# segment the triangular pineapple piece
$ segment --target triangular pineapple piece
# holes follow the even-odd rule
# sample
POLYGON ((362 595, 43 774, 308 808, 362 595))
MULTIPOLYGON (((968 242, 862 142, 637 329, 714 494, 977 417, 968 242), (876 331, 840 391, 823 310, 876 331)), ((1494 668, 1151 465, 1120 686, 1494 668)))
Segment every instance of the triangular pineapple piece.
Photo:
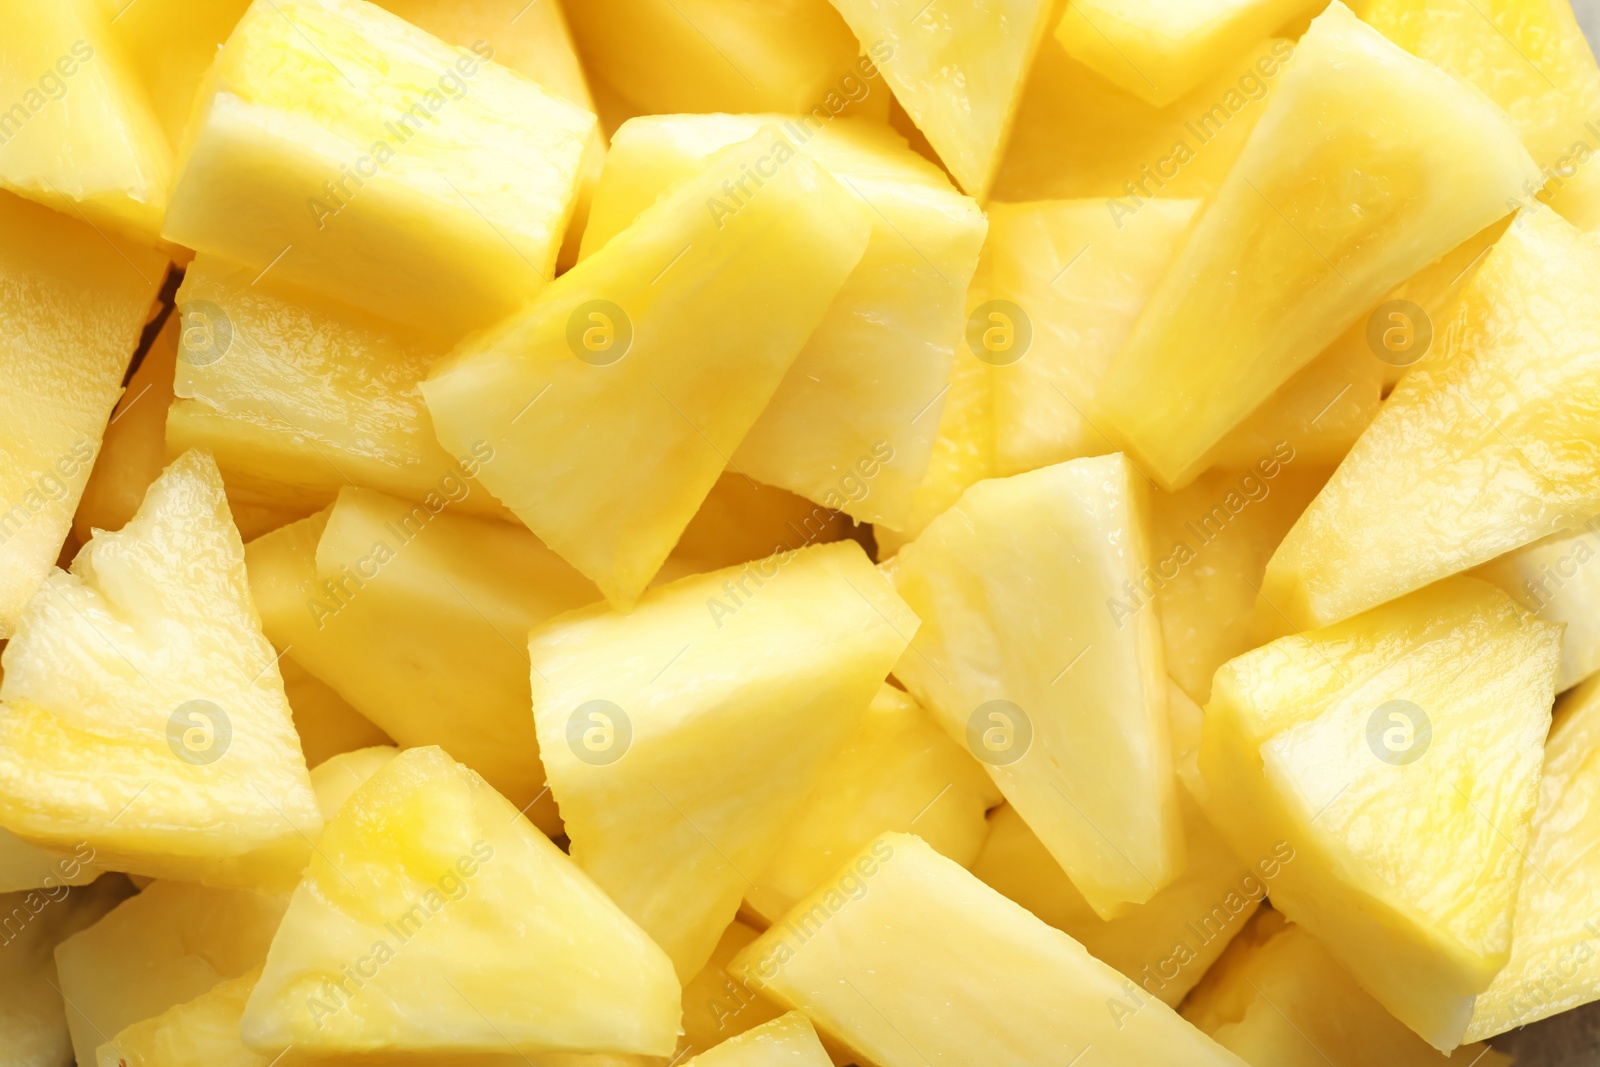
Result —
POLYGON ((1060 932, 1049 927, 913 836, 885 833, 735 958, 734 969, 756 988, 803 1012, 823 1031, 841 1040, 866 1061, 886 1067, 922 1067, 932 1051, 943 1063, 1019 1067, 1069 1063, 1088 1049, 1107 1064, 1181 1063, 1191 1067, 1241 1067, 1242 1063, 1060 932))
POLYGON ((896 557, 895 584, 925 625, 894 672, 954 738, 963 740, 1095 908, 1109 917, 1126 904, 1146 902, 1183 870, 1183 839, 1173 780, 1159 614, 1125 605, 1125 583, 1140 583, 1152 563, 1145 524, 1144 483, 1119 454, 1067 463, 975 485, 896 557))
POLYGON ((1218 672, 1205 716, 1200 757, 1210 819, 1241 857, 1267 857, 1286 845, 1293 851, 1271 887, 1272 904, 1315 936, 1385 1008, 1435 1047, 1447 1051, 1461 1042, 1478 995, 1508 959, 1516 889, 1537 794, 1560 641, 1560 628, 1532 620, 1498 588, 1458 576, 1337 625, 1280 640, 1233 660, 1218 672))
POLYGON ((240 1034, 240 1022, 247 1001, 260 975, 259 967, 243 975, 221 982, 195 998, 123 1029, 97 1048, 95 1067, 270 1067, 274 1062, 292 1066, 296 1061, 291 1057, 278 1058, 248 1049, 240 1034))
POLYGON ((814 1027, 801 1012, 789 1012, 774 1020, 731 1039, 688 1061, 685 1067, 832 1067, 833 1062, 819 1040, 814 1027))
POLYGON ((1474 90, 1393 45, 1336 1, 1312 24, 1225 184, 1204 207, 1187 243, 1154 295, 1107 378, 1098 403, 1111 432, 1121 435, 1152 477, 1171 490, 1200 473, 1207 451, 1393 287, 1501 216, 1534 169, 1508 120, 1474 90))
POLYGON ((1592 414, 1600 402, 1600 307, 1593 295, 1600 282, 1600 247, 1545 207, 1524 210, 1461 293, 1451 323, 1435 325, 1435 351, 1411 370, 1385 402, 1382 411, 1274 555, 1261 592, 1297 628, 1327 625, 1577 524, 1600 509, 1600 468, 1590 458, 1600 439, 1592 414))
POLYGON ((245 575, 243 546, 233 525, 215 465, 207 454, 190 452, 176 460, 151 487, 136 517, 121 531, 99 533, 74 559, 71 572, 54 571, 30 604, 4 654, 5 674, 0 694, 0 823, 28 841, 68 849, 83 841, 95 848, 97 863, 131 872, 235 885, 293 885, 321 824, 271 646, 262 634, 245 575))
POLYGON ((1595 535, 1600 529, 1600 517, 1589 519, 1578 532, 1557 534, 1499 558, 1469 573, 1497 585, 1540 620, 1564 625, 1561 659, 1554 688, 1559 694, 1600 671, 1600 568, 1589 565, 1600 553, 1600 544, 1595 535))
POLYGON ((831 0, 858 39, 873 56, 896 97, 965 192, 981 200, 987 199, 993 176, 1005 148, 1024 82, 1058 5, 1049 0, 847 0, 831 0))
POLYGON ((240 1029, 250 1047, 275 1053, 286 1046, 323 1055, 402 1054, 427 1057, 430 1063, 472 1063, 475 1057, 546 1051, 606 1051, 669 1055, 677 1039, 680 989, 666 957, 561 851, 477 776, 435 747, 402 752, 359 788, 329 824, 271 946, 261 979, 250 997, 240 1029))
POLYGON ((745 566, 688 578, 651 590, 628 616, 600 605, 564 615, 535 630, 530 639, 534 712, 543 759, 572 844, 572 857, 668 952, 685 980, 700 970, 755 879, 771 860, 823 768, 856 729, 875 692, 917 628, 917 620, 853 541, 785 553, 745 566))
POLYGON ((465 344, 422 385, 440 440, 457 456, 487 442, 496 458, 479 469, 478 478, 554 550, 593 580, 612 603, 631 604, 649 583, 868 247, 870 212, 773 126, 716 154, 703 172, 679 186, 514 316, 465 344))

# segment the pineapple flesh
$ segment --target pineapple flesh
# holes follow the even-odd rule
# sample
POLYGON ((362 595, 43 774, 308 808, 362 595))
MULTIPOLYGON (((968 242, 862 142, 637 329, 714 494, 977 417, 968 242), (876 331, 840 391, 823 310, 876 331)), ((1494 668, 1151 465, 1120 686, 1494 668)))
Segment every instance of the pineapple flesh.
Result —
POLYGON ((725 930, 706 965, 683 985, 683 1034, 679 1042, 678 1057, 698 1054, 784 1015, 784 1010, 726 969, 736 955, 760 935, 760 930, 737 919, 725 930))
POLYGON ((1509 553, 1471 571, 1472 576, 1494 583, 1542 621, 1564 625, 1561 659, 1555 684, 1556 692, 1564 692, 1600 670, 1600 569, 1589 565, 1600 552, 1600 541, 1595 538, 1600 523, 1591 518, 1578 532, 1555 534, 1525 548, 1509 553))
POLYGON ((152 110, 172 151, 180 146, 205 74, 228 36, 250 6, 250 0, 208 0, 203 4, 187 0, 140 0, 136 5, 120 0, 101 0, 112 32, 147 95, 152 110))
MULTIPOLYGON (((197 997, 127 1027, 96 1049, 96 1067, 271 1067, 274 1058, 250 1050, 241 1040, 239 1025, 247 1000, 261 972, 259 967, 239 977, 222 981, 197 997)), ((297 1060, 285 1057, 275 1061, 293 1067, 297 1060)))
POLYGON ((734 1038, 687 1062, 686 1067, 832 1067, 832 1062, 811 1024, 801 1012, 789 1012, 774 1020, 734 1038))
POLYGON ((295 726, 308 767, 314 770, 333 756, 367 747, 390 744, 392 740, 382 730, 362 715, 333 689, 308 671, 289 655, 284 654, 278 663, 295 726))

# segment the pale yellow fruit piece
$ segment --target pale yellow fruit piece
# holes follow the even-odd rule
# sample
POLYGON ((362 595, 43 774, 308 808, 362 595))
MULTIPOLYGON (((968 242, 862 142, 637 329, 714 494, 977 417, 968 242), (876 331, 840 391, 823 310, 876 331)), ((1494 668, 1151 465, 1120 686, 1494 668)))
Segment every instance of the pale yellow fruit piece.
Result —
POLYGON ((1183 241, 1199 203, 1192 200, 1155 200, 1127 218, 1118 218, 1103 199, 990 205, 988 299, 1012 306, 982 304, 975 320, 988 344, 976 351, 992 365, 996 472, 1005 476, 1080 457, 1106 454, 1116 447, 1094 424, 1092 404, 1099 385, 1183 241))
POLYGON ((702 171, 713 152, 757 134, 764 122, 771 121, 868 208, 873 230, 865 252, 766 408, 732 457, 732 466, 755 480, 793 491, 862 521, 902 527, 908 520, 914 492, 927 473, 955 349, 961 342, 963 306, 986 230, 982 214, 972 200, 955 192, 939 169, 910 150, 901 138, 880 124, 852 118, 829 124, 777 116, 683 115, 631 119, 617 133, 582 246, 591 255, 672 186, 702 171))
POLYGON ((688 1061, 687 1067, 813 1067, 832 1067, 832 1062, 808 1019, 799 1012, 789 1012, 780 1017, 730 1040, 688 1061))
POLYGON ((683 579, 649 591, 628 616, 600 604, 556 618, 530 636, 534 714, 543 760, 572 843, 572 856, 670 955, 685 980, 701 969, 755 878, 774 858, 823 769, 855 732, 875 693, 919 623, 853 541, 780 554, 750 565, 683 579))
POLYGON ((807 1014, 816 1027, 848 1044, 862 1058, 881 1067, 923 1067, 927 1064, 1020 1067, 1069 1062, 1088 1048, 1107 1062, 1140 1067, 1180 1063, 1202 1067, 1239 1067, 1243 1063, 1181 1020, 1169 1007, 1139 994, 1136 987, 1065 934, 1051 928, 912 835, 883 835, 736 958, 734 967, 770 996, 807 1014))
POLYGON ((54 571, 30 604, 5 651, 0 710, 0 824, 27 840, 59 849, 91 844, 101 865, 156 877, 176 877, 227 885, 292 884, 321 825, 272 647, 262 634, 245 575, 243 546, 230 518, 215 464, 203 453, 188 453, 174 462, 152 486, 134 519, 121 531, 100 533, 77 554, 70 572, 54 571))
POLYGON ((1555 719, 1545 751, 1544 773, 1518 892, 1510 960, 1476 1001, 1467 1037, 1475 1040, 1504 1032, 1600 998, 1600 923, 1595 920, 1595 902, 1600 899, 1600 849, 1596 848, 1600 799, 1600 683, 1592 680, 1566 695, 1556 707, 1555 719))
POLYGON ((1335 2, 1313 22, 1230 175, 1201 212, 1189 240, 1151 299, 1105 382, 1098 403, 1110 431, 1123 437, 1151 476, 1170 490, 1191 481, 1216 443, 1334 340, 1386 292, 1504 214, 1533 165, 1504 116, 1474 90, 1398 48, 1335 2))
POLYGON ((152 242, 161 228, 173 166, 172 153, 138 76, 111 27, 100 0, 62 0, 44 4, 31 0, 5 0, 0 15, 8 33, 0 50, 0 135, 0 186, 102 228, 114 230, 152 242))
POLYGON ((460 347, 422 386, 442 444, 461 455, 485 441, 496 457, 478 470, 478 479, 548 545, 595 582, 612 603, 631 604, 651 581, 868 246, 870 211, 770 125, 755 137, 714 154, 703 171, 677 187, 515 315, 460 347), (746 192, 727 202, 723 182, 744 180, 746 192))
POLYGON ((968 867, 976 858, 988 832, 984 813, 1003 799, 978 762, 952 740, 908 694, 885 683, 871 702, 854 737, 824 766, 798 817, 788 826, 781 849, 745 893, 746 907, 772 923, 875 837, 886 831, 916 833, 941 853, 968 867))
POLYGON ((354 0, 257 0, 236 27, 203 85, 183 146, 163 236, 189 246, 452 340, 513 310, 548 281, 575 201, 583 155, 597 122, 591 114, 469 50, 456 49, 373 5, 354 0))
POLYGON ((250 972, 261 964, 288 903, 287 897, 237 890, 214 889, 186 883, 157 881, 110 912, 95 925, 63 941, 54 952, 78 1067, 97 1067, 96 1049, 127 1027, 193 999, 221 982, 250 972))
POLYGON ((1259 40, 1228 61, 1214 77, 1162 109, 1120 89, 1068 56, 1054 36, 1044 42, 1023 92, 1014 129, 995 182, 994 198, 1011 202, 1108 197, 1107 212, 1126 219, 1155 198, 1203 198, 1217 191, 1241 151, 1294 53, 1295 44, 1285 39, 1259 40))
POLYGON ((57 851, 28 844, 7 831, 0 830, 0 891, 5 893, 38 888, 49 888, 56 885, 85 885, 99 877, 101 869, 93 865, 94 849, 86 843, 80 843, 70 851, 57 851))
POLYGON ((1600 247, 1547 208, 1524 210, 1467 284, 1434 352, 1410 371, 1386 401, 1383 410, 1279 548, 1267 570, 1263 594, 1299 628, 1328 624, 1561 531, 1600 510, 1600 438, 1594 429, 1600 404, 1596 366, 1600 350, 1600 309, 1591 296, 1600 279, 1600 247))
POLYGON ((475 1058, 517 1050, 670 1054, 677 1039, 680 989, 667 958, 563 853, 478 776, 435 747, 409 749, 387 763, 346 801, 323 835, 305 878, 295 892, 242 1019, 241 1032, 252 1049, 275 1052, 287 1045, 323 1055, 392 1054, 426 1055, 431 1063, 473 1063, 475 1058))
POLYGON ((385 732, 362 715, 331 687, 313 675, 286 653, 278 661, 297 734, 308 766, 314 770, 333 756, 372 746, 388 745, 391 740, 385 732))
POLYGON ((1563 624, 1562 653, 1555 684, 1556 692, 1563 692, 1600 670, 1600 567, 1589 566, 1600 553, 1600 542, 1595 537, 1600 520, 1590 519, 1580 531, 1553 535, 1522 549, 1506 554, 1470 572, 1475 576, 1496 584, 1538 618, 1546 622, 1563 624))
MULTIPOLYGON (((483 776, 520 808, 533 803, 546 789, 532 717, 525 642, 529 629, 553 616, 599 599, 596 589, 521 527, 416 506, 368 490, 346 489, 331 510, 252 542, 247 552, 253 594, 267 634, 312 673, 402 746, 438 744, 483 776)), ((540 827, 556 830, 552 804, 537 809, 540 827)))
POLYGON ((5 1049, 7 1067, 59 1067, 72 1061, 72 1044, 53 951, 59 941, 94 923, 132 891, 123 877, 113 874, 88 887, 70 888, 56 883, 49 888, 0 895, 0 981, 7 993, 0 1001, 0 1046, 5 1049))
POLYGON ((337 754, 310 771, 318 806, 326 821, 331 821, 351 795, 399 753, 399 749, 392 746, 375 746, 337 754))
POLYGON ((1207 975, 1183 1009, 1183 1016, 1254 1067, 1364 1067, 1373 1063, 1393 1067, 1510 1067, 1510 1059, 1479 1044, 1464 1045, 1448 1056, 1428 1046, 1360 988, 1331 955, 1303 928, 1286 922, 1278 912, 1263 910, 1207 975))
POLYGON ((199 88, 220 47, 248 8, 251 0, 139 0, 135 5, 123 0, 100 0, 114 36, 146 92, 152 110, 172 148, 180 146, 199 88))
POLYGON ((1139 582, 1151 563, 1143 481, 1121 454, 1073 461, 975 485, 896 557, 895 586, 923 622, 923 628, 894 673, 951 735, 983 761, 990 775, 1095 908, 1109 917, 1126 905, 1146 902, 1181 872, 1185 855, 1171 763, 1160 624, 1155 611, 1123 616, 1114 607, 1126 584, 1139 582))
POLYGON ((259 968, 220 983, 195 998, 127 1027, 97 1048, 97 1067, 269 1067, 273 1062, 294 1064, 292 1056, 279 1059, 250 1050, 243 1042, 238 1027, 247 1001, 261 972, 259 968))
POLYGON ((683 1013, 682 1022, 683 1036, 679 1038, 678 1056, 697 1054, 779 1017, 784 1011, 727 969, 734 956, 759 936, 759 930, 736 919, 723 933, 706 965, 692 978, 684 983, 682 1001, 683 1013))
POLYGON ((1203 461, 1209 468, 1247 468, 1284 445, 1291 447, 1303 462, 1331 469, 1339 464, 1378 413, 1383 397, 1386 365, 1367 352, 1363 329, 1360 348, 1348 351, 1336 342, 1285 382, 1265 403, 1226 434, 1203 461))
POLYGON ((933 0, 831 0, 875 60, 898 101, 925 136, 962 189, 980 200, 985 200, 1005 148, 1028 71, 1050 28, 1056 5, 1046 0, 933 0))
POLYGON ((23 608, 57 559, 149 309, 166 272, 165 258, 152 251, 114 245, 85 223, 0 191, 0 303, 0 396, 4 396, 0 461, 0 636, 11 636, 23 608))
POLYGON ((1054 32, 1068 54, 1125 91, 1159 108, 1174 102, 1217 73, 1245 48, 1317 6, 1314 0, 1071 0, 1054 32))
POLYGON ((673 548, 672 558, 692 568, 689 573, 713 570, 763 558, 784 550, 793 550, 815 543, 827 543, 845 538, 851 524, 845 516, 782 489, 764 485, 731 470, 721 475, 673 548))
POLYGON ((1475 579, 1455 577, 1332 627, 1281 639, 1229 662, 1218 673, 1205 716, 1200 757, 1208 816, 1241 857, 1291 852, 1271 888, 1272 903, 1321 942, 1386 1009, 1435 1047, 1446 1051, 1461 1043, 1474 1003, 1509 956, 1516 889, 1535 804, 1560 642, 1560 628, 1531 619, 1499 589, 1475 579))

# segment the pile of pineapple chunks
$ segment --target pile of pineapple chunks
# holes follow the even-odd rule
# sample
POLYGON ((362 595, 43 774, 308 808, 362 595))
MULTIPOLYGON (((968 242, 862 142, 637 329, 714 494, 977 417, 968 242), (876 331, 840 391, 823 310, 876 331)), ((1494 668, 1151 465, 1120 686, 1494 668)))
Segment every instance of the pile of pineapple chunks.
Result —
POLYGON ((0 0, 0 1067, 830 1067, 1508 1065, 1485 1041, 1600 997, 1600 71, 1566 0, 355 0, 0 0))

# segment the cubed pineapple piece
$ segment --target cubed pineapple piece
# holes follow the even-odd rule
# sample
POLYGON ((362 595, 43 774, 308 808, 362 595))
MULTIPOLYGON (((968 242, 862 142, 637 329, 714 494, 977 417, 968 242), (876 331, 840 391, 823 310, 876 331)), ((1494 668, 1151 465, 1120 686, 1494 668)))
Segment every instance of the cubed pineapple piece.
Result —
POLYGON ((172 464, 151 487, 136 517, 121 531, 99 533, 74 558, 71 572, 54 571, 30 603, 5 650, 0 702, 0 824, 30 842, 65 849, 87 841, 99 864, 136 873, 230 885, 293 885, 321 824, 273 652, 250 598, 242 544, 230 518, 216 466, 204 453, 187 453, 172 464))
POLYGON ((686 1067, 806 1067, 832 1067, 833 1062, 823 1047, 812 1024, 802 1013, 793 1011, 731 1039, 687 1062, 686 1067))
MULTIPOLYGON (((548 618, 599 599, 596 589, 521 527, 415 505, 368 490, 346 489, 329 511, 272 533, 248 546, 247 557, 254 596, 268 636, 402 746, 439 745, 479 773, 520 808, 539 800, 546 789, 530 707, 526 633, 548 618)), ((557 830, 552 804, 538 807, 536 822, 551 833, 557 830)))
POLYGON ((680 115, 633 119, 618 129, 582 245, 585 256, 593 254, 673 185, 702 171, 714 152, 758 133, 764 121, 775 121, 794 142, 869 208, 872 231, 865 253, 731 461, 734 468, 761 482, 793 491, 863 521, 903 528, 909 518, 914 492, 927 473, 956 347, 961 341, 964 302, 985 235, 984 217, 972 200, 953 191, 946 176, 881 124, 848 119, 831 122, 723 115, 680 115))
MULTIPOLYGON (((730 470, 721 475, 674 547, 672 557, 692 568, 688 573, 697 573, 761 559, 782 551, 790 551, 815 543, 827 543, 845 538, 850 525, 843 515, 784 490, 762 484, 730 470)), ((846 492, 860 492, 852 482, 846 492)))
POLYGON ((789 825, 779 852, 745 893, 746 907, 770 923, 776 921, 799 900, 880 833, 890 831, 916 833, 938 851, 966 867, 972 865, 988 833, 984 812, 1002 801, 998 792, 973 755, 954 743, 906 692, 883 684, 869 706, 856 733, 823 768, 798 817, 789 825))
POLYGON ((486 441, 496 458, 477 472, 481 481, 548 545, 594 581, 613 604, 630 605, 649 583, 861 258, 869 240, 868 210, 770 125, 749 140, 727 148, 518 313, 467 343, 422 385, 441 443, 459 455, 486 441))
POLYGON ((736 919, 723 933, 707 964, 695 976, 684 983, 682 1030, 677 1055, 681 1057, 697 1054, 779 1017, 784 1011, 741 979, 731 974, 727 968, 736 955, 759 936, 759 930, 736 919))
POLYGON ((289 901, 287 897, 241 890, 216 889, 180 882, 157 881, 107 914, 101 921, 57 945, 55 957, 78 1067, 97 1067, 96 1049, 125 1028, 193 999, 225 980, 236 978, 260 966, 289 901))
POLYGON ((818 1027, 849 1045, 859 1056, 882 1067, 923 1067, 932 1049, 939 1063, 1015 1067, 1069 1062, 1089 1049, 1107 1062, 1134 1065, 1182 1063, 1191 1067, 1243 1067, 1239 1061, 1061 932, 1051 928, 912 835, 883 834, 737 957, 733 967, 770 996, 807 1014, 818 1027))
POLYGON ((1278 549, 1267 569, 1263 595, 1299 629, 1332 623, 1561 531, 1600 510, 1600 467, 1593 458, 1600 441, 1593 413, 1600 404, 1600 308, 1592 296, 1600 281, 1600 247, 1548 209, 1536 206, 1521 213, 1462 291, 1455 311, 1433 354, 1412 369, 1386 400, 1383 410, 1278 549))
POLYGON ((824 768, 857 729, 872 698, 919 623, 854 541, 783 553, 752 564, 683 579, 647 592, 631 615, 600 605, 556 618, 530 636, 534 716, 545 766, 578 863, 668 952, 685 980, 702 968, 746 892, 779 851, 788 824, 801 810, 824 768))
POLYGON ((974 350, 992 365, 996 473, 1008 475, 1116 449, 1093 422, 1093 398, 1113 358, 1122 348, 1146 302, 1182 245, 1199 200, 1154 200, 1126 218, 1118 218, 1103 199, 990 205, 988 301, 978 307, 972 329, 991 342, 974 350))
POLYGON ((360 787, 329 824, 304 879, 295 891, 244 1014, 240 1029, 248 1046, 274 1053, 291 1044, 300 1052, 324 1055, 411 1055, 437 1063, 507 1052, 609 1052, 670 1055, 677 1038, 680 990, 667 957, 552 843, 479 777, 434 746, 402 752, 360 787))
POLYGON ((450 340, 513 311, 549 280, 575 199, 583 154, 597 123, 593 115, 472 51, 457 49, 362 0, 257 0, 239 23, 206 78, 183 148, 163 234, 168 239, 347 302, 450 340))
POLYGON ((1299 16, 1312 13, 1317 7, 1316 0, 1071 0, 1054 34, 1068 54, 1123 90, 1159 108, 1172 103, 1218 72, 1245 48, 1299 16))
POLYGON ((1284 638, 1233 660, 1218 672, 1205 716, 1200 758, 1210 819, 1242 858, 1268 855, 1286 843, 1295 852, 1271 888, 1272 904, 1318 939, 1386 1009, 1435 1047, 1447 1051, 1462 1042, 1474 1002, 1509 957, 1514 899, 1537 794, 1561 630, 1530 618, 1499 589, 1475 579, 1455 577, 1332 627, 1284 638))
POLYGON ((1026 76, 1059 8, 1049 0, 974 0, 965 3, 916 0, 831 0, 857 37, 872 54, 894 94, 964 191, 985 201, 1008 139, 1026 76))
POLYGON ((1286 922, 1280 913, 1264 909, 1209 972, 1182 1011, 1185 1018, 1254 1067, 1443 1067, 1510 1067, 1510 1059, 1479 1044, 1465 1045, 1448 1056, 1428 1046, 1364 992, 1332 956, 1304 928, 1286 922))
MULTIPOLYGON (((3 0, 0 17, 7 30, 0 48, 0 98, 8 108, 0 113, 0 186, 96 226, 112 229, 141 240, 154 241, 161 227, 173 166, 172 153, 136 71, 115 34, 100 0, 3 0)), ((140 260, 152 254, 141 250, 140 260)))
POLYGON ((139 0, 136 4, 121 0, 100 0, 114 35, 142 86, 170 147, 175 150, 181 143, 203 80, 217 53, 248 8, 251 0, 139 0))
POLYGON ((1537 617, 1547 622, 1564 624, 1561 658, 1555 685, 1557 693, 1565 691, 1600 670, 1600 567, 1589 566, 1600 553, 1600 543, 1595 539, 1600 520, 1590 518, 1580 531, 1553 535, 1523 549, 1513 551, 1470 572, 1475 576, 1496 584, 1537 617))
POLYGON ((1203 469, 1205 456, 1224 435, 1323 350, 1387 291, 1503 215, 1534 167, 1506 118, 1476 92, 1389 42, 1335 0, 1302 38, 1297 53, 1224 185, 1202 210, 1186 245, 1154 294, 1103 385, 1098 404, 1110 431, 1121 436, 1151 476, 1167 489, 1182 487, 1203 469))
MULTIPOLYGON (((0 348, 0 426, 0 637, 10 637, 25 606, 58 557, 152 302, 166 273, 166 260, 157 252, 112 244, 88 224, 0 191, 0 348)), ((17 19, 45 16, 56 7, 18 2, 17 19)))
POLYGON ((1180 873, 1184 862, 1182 831, 1174 787, 1159 618, 1155 612, 1119 613, 1117 604, 1148 572, 1151 562, 1143 481, 1121 454, 1075 461, 975 485, 897 556, 895 587, 925 624, 895 673, 953 737, 964 742, 1098 912, 1110 918, 1126 904, 1146 902, 1180 873))
POLYGON ((369 747, 391 744, 391 740, 385 732, 362 715, 331 687, 309 672, 289 655, 283 654, 278 662, 295 726, 307 764, 313 771, 333 756, 369 747))

